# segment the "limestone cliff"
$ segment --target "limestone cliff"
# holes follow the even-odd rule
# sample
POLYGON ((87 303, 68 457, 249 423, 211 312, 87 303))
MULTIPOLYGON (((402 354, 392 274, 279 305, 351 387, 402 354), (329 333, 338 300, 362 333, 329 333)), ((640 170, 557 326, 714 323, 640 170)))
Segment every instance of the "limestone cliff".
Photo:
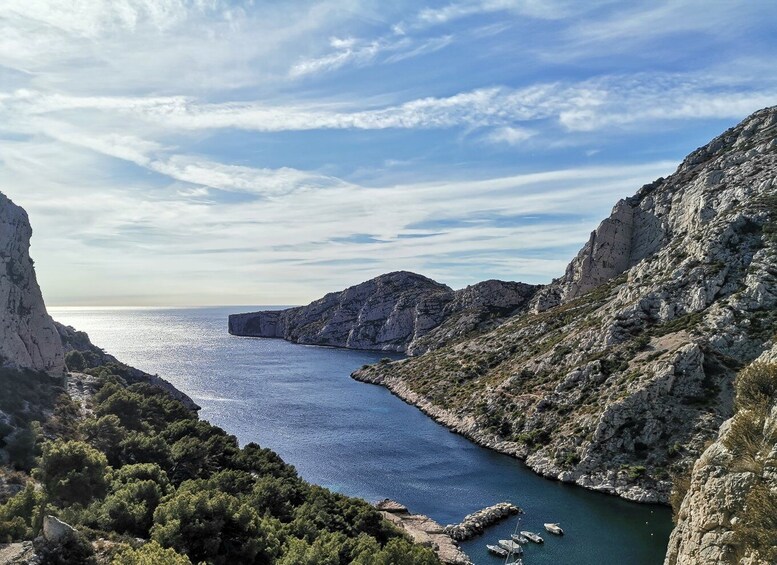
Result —
POLYGON ((687 157, 672 175, 642 187, 633 197, 620 201, 569 265, 564 275, 536 293, 527 312, 518 314, 489 332, 448 345, 414 358, 357 371, 354 378, 383 385, 458 432, 494 449, 520 457, 540 474, 640 501, 668 501, 672 475, 685 473, 733 411, 733 380, 736 372, 763 352, 773 335, 777 312, 777 107, 759 111, 687 157))
POLYGON ((416 355, 477 330, 482 330, 496 325, 496 321, 526 306, 537 287, 520 283, 496 281, 487 281, 457 291, 420 275, 403 271, 383 275, 340 292, 331 293, 307 306, 281 310, 232 315, 229 319, 229 331, 232 335, 281 338, 298 343, 352 348, 408 352, 416 355))
POLYGON ((48 372, 52 374, 61 374, 64 368, 63 351, 56 328, 46 310, 36 278, 33 262, 29 254, 30 240, 32 231, 26 212, 0 193, 0 311, 2 318, 0 325, 0 364, 9 367, 48 372))
POLYGON ((777 345, 737 378, 737 411, 734 417, 723 424, 718 437, 704 452, 694 466, 687 491, 677 512, 677 524, 671 536, 665 565, 692 563, 701 565, 777 563, 777 363, 777 345))

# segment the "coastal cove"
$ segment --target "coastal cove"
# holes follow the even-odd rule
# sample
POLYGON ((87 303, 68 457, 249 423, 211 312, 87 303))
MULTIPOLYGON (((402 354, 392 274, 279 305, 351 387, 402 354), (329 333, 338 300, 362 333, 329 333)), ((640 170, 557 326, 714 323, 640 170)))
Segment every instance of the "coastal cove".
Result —
MULTIPOLYGON (((241 443, 254 441, 277 452, 287 463, 294 464, 304 479, 340 492, 372 501, 384 498, 399 500, 414 512, 426 514, 442 524, 458 522, 465 514, 506 499, 525 509, 521 529, 540 530, 544 521, 560 522, 568 534, 563 538, 546 537, 545 547, 527 547, 526 563, 662 563, 671 526, 669 508, 641 505, 538 477, 517 460, 480 447, 452 433, 383 388, 354 381, 348 375, 363 364, 377 362, 386 353, 302 346, 272 339, 237 338, 226 334, 226 316, 252 307, 172 309, 128 308, 49 308, 55 320, 88 332, 93 342, 126 363, 166 378, 202 406, 201 417, 237 436, 241 443)), ((513 519, 462 546, 477 565, 500 562, 485 553, 485 543, 506 537, 516 525, 513 519)))

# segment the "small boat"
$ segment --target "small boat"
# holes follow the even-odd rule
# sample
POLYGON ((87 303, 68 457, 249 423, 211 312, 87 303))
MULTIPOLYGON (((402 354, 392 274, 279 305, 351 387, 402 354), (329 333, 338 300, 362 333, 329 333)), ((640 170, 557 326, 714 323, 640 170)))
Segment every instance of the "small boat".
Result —
POLYGON ((562 535, 564 534, 563 530, 559 525, 558 523, 545 523, 544 526, 547 531, 556 535, 562 535))
POLYGON ((521 531, 520 534, 525 537, 532 542, 540 544, 544 542, 543 538, 539 535, 535 533, 527 531, 521 531))
POLYGON ((488 544, 489 545, 486 545, 488 551, 500 557, 507 557, 508 555, 508 551, 496 545, 492 545, 488 544))
POLYGON ((523 553, 523 549, 520 544, 511 540, 503 540, 498 540, 498 545, 509 552, 515 555, 520 555, 523 553))
POLYGON ((527 544, 529 540, 524 536, 519 534, 511 534, 511 539, 515 542, 521 544, 527 544))

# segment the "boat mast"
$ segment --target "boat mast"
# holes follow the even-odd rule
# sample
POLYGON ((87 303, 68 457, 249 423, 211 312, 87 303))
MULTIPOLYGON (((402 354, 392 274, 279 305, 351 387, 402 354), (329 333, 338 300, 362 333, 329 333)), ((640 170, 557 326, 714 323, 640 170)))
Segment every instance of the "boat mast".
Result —
POLYGON ((514 548, 516 544, 514 536, 518 536, 519 532, 521 518, 519 514, 517 519, 516 524, 513 535, 510 538, 511 541, 510 548, 506 557, 505 558, 504 565, 518 564, 522 565, 523 561, 514 553, 514 548), (510 560, 512 556, 513 560, 510 560))

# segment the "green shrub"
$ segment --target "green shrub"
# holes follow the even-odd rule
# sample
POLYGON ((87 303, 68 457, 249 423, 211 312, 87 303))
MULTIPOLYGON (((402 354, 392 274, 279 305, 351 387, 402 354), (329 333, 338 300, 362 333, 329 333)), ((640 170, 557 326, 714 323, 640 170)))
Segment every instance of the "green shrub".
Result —
POLYGON ((757 363, 753 363, 739 373, 735 382, 737 409, 748 408, 771 401, 777 397, 777 364, 757 363))
POLYGON ((12 541, 27 539, 32 539, 34 532, 40 528, 37 519, 38 514, 36 511, 42 501, 42 493, 36 491, 33 483, 29 482, 24 489, 15 495, 4 504, 0 506, 0 543, 8 543, 12 541))
POLYGON ((636 480, 642 477, 646 474, 647 470, 645 466, 637 465, 630 465, 626 464, 621 466, 621 470, 626 472, 628 476, 631 480, 636 480))
POLYGON ((125 438, 119 443, 120 453, 120 461, 124 464, 138 464, 147 463, 156 464, 165 469, 171 468, 173 464, 173 455, 169 445, 161 435, 150 435, 138 432, 129 432, 125 438))
POLYGON ((80 427, 81 431, 85 440, 99 451, 106 455, 108 461, 111 465, 118 466, 122 460, 122 442, 127 438, 128 430, 122 426, 119 418, 113 414, 108 414, 97 419, 91 418, 83 421, 80 427))
POLYGON ((38 551, 40 565, 95 565, 97 562, 94 556, 94 551, 92 545, 81 534, 77 533, 75 535, 71 535, 59 543, 48 543, 42 546, 38 551))
POLYGON ((179 554, 175 550, 162 548, 158 543, 152 541, 145 544, 138 549, 128 548, 118 554, 112 561, 112 565, 192 565, 191 561, 184 555, 179 554))
POLYGON ((68 370, 69 371, 80 372, 86 369, 88 365, 83 355, 80 351, 73 350, 68 352, 65 356, 65 364, 68 370))
POLYGON ((58 440, 44 444, 42 457, 37 473, 37 478, 43 483, 45 490, 51 501, 65 505, 70 504, 86 504, 94 498, 101 498, 105 493, 107 485, 106 476, 107 461, 104 455, 87 444, 79 441, 62 441, 58 440))
POLYGON ((39 423, 35 421, 20 429, 6 439, 6 444, 5 449, 8 456, 8 461, 15 469, 29 472, 35 464, 36 457, 39 453, 39 444, 41 436, 41 427, 39 423))
POLYGON ((121 486, 109 494, 100 506, 98 522, 102 529, 132 535, 138 537, 146 537, 153 523, 153 515, 165 492, 160 485, 151 480, 136 480, 121 486))
POLYGON ((432 549, 412 544, 406 540, 398 538, 388 542, 385 547, 376 553, 363 553, 353 560, 352 565, 438 565, 439 561, 432 549))
POLYGON ((185 553, 195 562, 206 561, 217 565, 235 563, 269 563, 278 554, 279 540, 268 537, 261 527, 260 519, 254 510, 230 495, 216 491, 202 491, 197 493, 178 492, 171 499, 159 506, 154 514, 154 525, 151 531, 152 538, 163 546, 172 548, 181 553, 185 553))

